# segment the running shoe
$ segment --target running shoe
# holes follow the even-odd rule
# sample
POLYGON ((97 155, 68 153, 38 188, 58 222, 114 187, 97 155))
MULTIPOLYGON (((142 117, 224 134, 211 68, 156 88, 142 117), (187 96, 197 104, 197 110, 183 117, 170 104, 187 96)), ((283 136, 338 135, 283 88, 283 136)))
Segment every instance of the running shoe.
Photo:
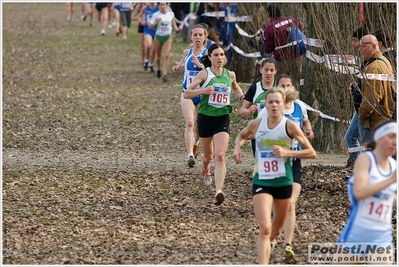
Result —
POLYGON ((161 70, 158 70, 157 73, 157 78, 161 78, 161 70))
POLYGON ((193 148, 193 152, 195 159, 196 159, 199 154, 199 140, 194 144, 193 148))
POLYGON ((204 169, 203 167, 202 172, 202 177, 205 185, 211 185, 212 181, 212 179, 210 170, 204 169))
POLYGON ((214 201, 215 206, 216 205, 221 205, 223 202, 225 198, 224 194, 221 190, 217 190, 214 201))
POLYGON ((145 71, 149 68, 148 67, 149 62, 147 60, 144 64, 144 69, 145 71))
POLYGON ((105 35, 105 30, 103 29, 101 29, 101 35, 105 35))
POLYGON ((127 37, 125 35, 122 39, 123 41, 127 41, 127 37))
POLYGON ((167 77, 164 75, 162 78, 163 82, 167 82, 167 77))
POLYGON ((194 156, 190 155, 188 158, 188 159, 187 163, 189 168, 190 168, 194 167, 195 163, 195 159, 194 156))
POLYGON ((283 260, 289 260, 293 259, 295 255, 292 249, 291 245, 287 244, 286 244, 284 249, 283 256, 283 260))
POLYGON ((150 68, 150 72, 153 73, 154 73, 154 70, 152 65, 147 66, 150 68))

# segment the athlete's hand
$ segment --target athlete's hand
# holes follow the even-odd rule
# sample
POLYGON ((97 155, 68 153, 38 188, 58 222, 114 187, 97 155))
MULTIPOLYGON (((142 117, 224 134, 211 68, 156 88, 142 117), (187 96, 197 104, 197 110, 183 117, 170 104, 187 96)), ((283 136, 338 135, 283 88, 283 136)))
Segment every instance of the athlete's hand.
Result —
POLYGON ((193 55, 192 57, 192 61, 194 65, 198 68, 201 68, 201 64, 198 59, 198 58, 193 55))
POLYGON ((248 109, 251 115, 252 114, 253 114, 258 111, 258 107, 255 105, 251 105, 248 109))
POLYGON ((234 151, 232 158, 233 156, 233 158, 236 162, 237 163, 241 163, 242 161, 242 156, 243 158, 242 152, 240 148, 235 148, 234 151))
POLYGON ((179 71, 180 67, 181 66, 177 65, 173 67, 172 70, 172 71, 176 73, 177 72, 179 71))
POLYGON ((278 158, 283 158, 288 156, 287 153, 286 149, 282 148, 281 146, 275 145, 273 147, 273 151, 274 155, 278 158))
POLYGON ((210 95, 214 93, 214 86, 209 86, 205 88, 204 89, 204 94, 210 95))
POLYGON ((314 134, 313 130, 309 129, 311 130, 306 130, 305 133, 308 140, 310 140, 314 139, 314 134))

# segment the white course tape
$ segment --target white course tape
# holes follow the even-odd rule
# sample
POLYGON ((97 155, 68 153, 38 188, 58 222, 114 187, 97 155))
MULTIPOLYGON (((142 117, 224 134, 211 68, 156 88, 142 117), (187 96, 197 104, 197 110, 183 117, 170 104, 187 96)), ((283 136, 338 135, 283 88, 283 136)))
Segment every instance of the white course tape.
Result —
POLYGON ((363 146, 358 146, 360 147, 348 148, 348 152, 350 153, 357 152, 362 152, 366 150, 367 149, 363 146))
MULTIPOLYGON (((297 101, 304 106, 305 106, 306 110, 312 111, 318 113, 320 117, 327 119, 328 119, 336 121, 340 121, 340 119, 330 116, 325 114, 320 111, 313 108, 304 102, 298 99, 297 101)), ((347 121, 342 121, 345 122, 347 121)))
POLYGON ((225 49, 226 51, 230 49, 230 47, 234 49, 237 53, 243 56, 248 57, 257 58, 261 56, 260 53, 261 52, 247 53, 243 52, 243 51, 232 43, 230 43, 225 49))
POLYGON ((235 24, 236 29, 237 29, 239 34, 245 37, 253 38, 254 37, 260 33, 262 32, 259 29, 254 35, 250 35, 241 28, 240 28, 238 24, 235 24))
POLYGON ((252 21, 252 16, 225 16, 225 11, 219 11, 215 12, 206 12, 201 15, 202 16, 213 17, 220 18, 224 18, 224 21, 229 22, 247 22, 252 21))
POLYGON ((358 68, 342 65, 337 64, 337 62, 343 62, 352 63, 356 62, 356 57, 349 55, 326 55, 323 57, 317 55, 307 50, 306 53, 306 57, 311 60, 317 63, 323 63, 326 68, 333 70, 340 73, 347 74, 355 74, 358 78, 363 79, 374 80, 389 81, 396 82, 396 74, 373 74, 361 73, 358 68))

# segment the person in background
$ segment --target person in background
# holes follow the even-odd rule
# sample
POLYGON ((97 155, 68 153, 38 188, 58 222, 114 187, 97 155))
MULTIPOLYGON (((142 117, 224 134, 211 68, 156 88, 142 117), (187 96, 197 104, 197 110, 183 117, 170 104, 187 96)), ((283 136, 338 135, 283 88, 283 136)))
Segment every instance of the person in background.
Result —
MULTIPOLYGON (((120 9, 119 7, 120 13, 120 18, 122 22, 122 40, 125 41, 127 40, 127 32, 128 28, 130 28, 133 9, 133 2, 120 2, 120 9)), ((117 25, 119 24, 118 22, 117 25)))
MULTIPOLYGON (((233 36, 236 29, 235 27, 236 21, 234 20, 237 16, 239 11, 236 3, 228 2, 227 3, 223 3, 221 7, 221 11, 223 11, 225 16, 224 20, 222 24, 222 33, 221 31, 222 42, 223 46, 227 46, 231 43, 233 43, 233 36)), ((232 61, 233 53, 233 49, 229 49, 227 52, 227 61, 230 62, 232 61)))
MULTIPOLYGON (((346 144, 351 151, 353 150, 360 149, 360 142, 359 144, 360 135, 358 125, 359 122, 358 117, 358 110, 362 100, 361 89, 360 90, 361 84, 361 79, 358 77, 356 82, 352 82, 349 86, 349 89, 351 93, 355 110, 349 126, 345 134, 344 139, 346 144)), ((352 46, 357 53, 360 46, 360 40, 364 35, 368 34, 367 30, 363 28, 359 28, 353 32, 352 37, 352 46)), ((354 151, 349 153, 349 158, 348 158, 346 167, 352 167, 354 162, 361 151, 354 151)), ((364 69, 364 62, 359 60, 359 69, 364 69)), ((350 177, 347 176, 346 179, 350 177)))
MULTIPOLYGON (((363 144, 372 140, 372 135, 371 131, 375 126, 380 121, 392 118, 393 113, 396 105, 393 99, 392 90, 396 85, 394 82, 375 79, 368 79, 365 77, 362 81, 361 87, 362 93, 362 100, 358 110, 359 114, 359 125, 360 141, 363 144)), ((377 38, 374 35, 368 34, 361 38, 359 51, 361 57, 365 62, 364 73, 377 75, 382 74, 393 74, 394 72, 390 63, 382 54, 379 47, 377 38)))
MULTIPOLYGON (((277 62, 277 76, 284 73, 289 75, 297 82, 301 79, 302 64, 299 52, 294 49, 294 46, 291 46, 280 48, 288 43, 288 38, 287 27, 294 27, 298 28, 306 35, 305 29, 297 19, 292 17, 283 16, 281 12, 281 8, 279 3, 270 3, 267 7, 267 11, 270 21, 266 26, 264 30, 263 47, 266 54, 273 53, 274 58, 277 62)), ((294 87, 298 88, 297 83, 294 87)))
POLYGON ((230 114, 232 111, 232 107, 230 99, 232 92, 239 98, 243 95, 242 91, 237 82, 235 73, 224 68, 226 62, 224 49, 219 44, 215 43, 210 46, 207 54, 201 60, 206 68, 197 74, 194 80, 183 94, 184 99, 191 99, 201 95, 200 105, 198 113, 198 130, 202 151, 202 176, 205 184, 211 184, 211 177, 210 164, 214 154, 215 156, 215 169, 214 173, 216 192, 214 199, 214 205, 221 205, 225 198, 223 191, 222 191, 226 175, 226 162, 225 158, 230 137, 230 114), (200 88, 196 89, 198 85, 200 88))
POLYGON ((97 5, 93 2, 88 2, 85 4, 86 8, 86 12, 87 12, 85 17, 82 19, 85 21, 88 15, 89 19, 89 26, 92 27, 93 20, 93 16, 95 8, 95 5, 97 5))
POLYGON ((70 22, 71 21, 72 21, 74 10, 74 2, 68 2, 66 3, 67 9, 67 17, 66 21, 70 22))
POLYGON ((180 100, 182 112, 185 119, 185 130, 184 134, 186 150, 188 154, 188 158, 187 162, 189 168, 194 167, 196 159, 199 153, 198 149, 199 141, 197 124, 198 110, 200 100, 200 96, 190 99, 185 99, 183 95, 197 74, 204 69, 204 65, 202 64, 201 59, 207 53, 207 49, 205 48, 204 43, 206 36, 206 29, 200 24, 192 26, 191 33, 191 38, 193 46, 192 48, 184 50, 184 57, 182 61, 171 70, 175 73, 178 72, 182 64, 184 64, 184 72, 183 89, 180 100))
MULTIPOLYGON (((265 104, 265 97, 268 89, 269 89, 276 85, 275 82, 275 76, 277 72, 277 65, 276 61, 272 58, 264 58, 260 64, 259 71, 261 74, 261 80, 257 82, 252 84, 249 88, 244 97, 242 105, 239 111, 239 114, 244 117, 251 115, 253 115, 253 119, 256 119, 260 111, 264 108, 265 104)), ((255 139, 251 139, 251 142, 253 154, 255 157, 255 139)))
POLYGON ((266 95, 266 105, 265 110, 267 110, 268 116, 251 120, 245 128, 236 136, 233 158, 237 163, 241 163, 243 158, 241 147, 247 138, 256 139, 256 145, 255 164, 252 181, 253 185, 252 189, 254 210, 256 219, 259 225, 259 232, 257 246, 258 264, 269 264, 271 250, 275 243, 275 239, 282 231, 289 209, 293 181, 292 158, 316 158, 317 154, 297 123, 287 118, 283 115, 283 111, 287 102, 291 102, 298 97, 299 92, 292 87, 285 89, 278 87, 274 87, 270 89, 266 95), (303 150, 292 150, 293 140, 297 140, 302 146, 303 150), (275 208, 273 222, 271 222, 271 216, 273 204, 275 208))
POLYGON ((132 20, 138 20, 138 31, 139 41, 141 49, 142 67, 143 69, 145 65, 145 51, 144 32, 144 24, 143 24, 141 19, 139 19, 139 15, 141 11, 145 5, 145 3, 136 3, 135 8, 132 15, 132 20))
MULTIPOLYGON (((349 246, 356 244, 377 244, 381 247, 393 246, 392 220, 393 206, 395 205, 397 196, 397 162, 391 157, 396 153, 397 147, 397 135, 398 127, 397 123, 391 120, 381 120, 374 127, 372 135, 372 140, 364 145, 368 150, 359 155, 356 160, 352 174, 348 182, 348 188, 347 190, 351 206, 348 220, 337 241, 338 245, 349 246)), ((350 260, 341 264, 352 264, 357 263, 356 257, 351 257, 354 253, 350 254, 346 254, 350 260)), ((392 264, 394 261, 387 258, 383 264, 392 264)), ((360 254, 355 254, 358 256, 365 256, 363 251, 368 251, 363 247, 360 254)), ((371 260, 367 263, 378 264, 371 260)))
POLYGON ((153 71, 154 73, 153 67, 153 63, 155 56, 155 50, 154 41, 156 29, 154 28, 149 29, 150 22, 154 14, 159 11, 158 4, 155 2, 151 2, 144 6, 140 12, 139 17, 141 21, 144 26, 144 31, 145 53, 144 67, 145 72, 149 67, 152 73, 153 71))
POLYGON ((108 13, 109 9, 108 8, 109 3, 99 2, 97 2, 95 6, 95 7, 98 12, 98 16, 99 20, 101 23, 101 35, 105 35, 105 29, 107 25, 108 21, 109 14, 108 13))
POLYGON ((170 54, 173 42, 172 30, 179 31, 173 11, 169 7, 166 2, 159 2, 159 11, 155 13, 152 17, 150 22, 149 29, 152 29, 156 27, 156 31, 154 43, 156 56, 156 61, 158 69, 157 73, 157 77, 160 78, 162 77, 163 82, 167 82, 167 75, 169 68, 170 58, 170 54), (163 58, 162 75, 161 72, 161 66, 162 48, 164 53, 163 58))
MULTIPOLYGON (((396 73, 397 59, 397 55, 396 51, 392 46, 392 42, 390 37, 381 29, 374 31, 373 35, 375 35, 377 39, 379 44, 380 50, 381 51, 383 56, 389 60, 393 68, 394 72, 395 75, 396 73)), ((397 105, 396 96, 397 92, 394 88, 395 92, 394 97, 393 99, 395 103, 395 109, 393 113, 392 119, 396 121, 397 117, 397 105)))
POLYGON ((121 17, 121 12, 120 10, 122 2, 114 2, 113 4, 112 2, 111 11, 113 12, 115 21, 115 26, 116 36, 119 36, 120 33, 122 33, 121 26, 120 27, 121 17))

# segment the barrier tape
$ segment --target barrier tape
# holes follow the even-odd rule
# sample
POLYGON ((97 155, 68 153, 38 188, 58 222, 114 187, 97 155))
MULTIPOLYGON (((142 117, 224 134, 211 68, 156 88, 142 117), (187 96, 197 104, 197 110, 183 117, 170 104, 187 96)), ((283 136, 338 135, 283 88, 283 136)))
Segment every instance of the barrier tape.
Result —
MULTIPOLYGON (((319 110, 314 109, 314 108, 302 101, 298 99, 297 101, 301 103, 306 109, 307 110, 312 111, 318 113, 320 117, 327 119, 329 119, 335 121, 340 121, 340 119, 330 116, 325 114, 319 110)), ((350 123, 347 121, 342 121, 348 123, 350 123)))
POLYGON ((367 149, 363 146, 358 146, 360 147, 348 148, 348 152, 350 153, 357 152, 362 152, 366 150, 367 149))
POLYGON ((226 51, 230 49, 230 47, 234 49, 237 53, 243 56, 248 57, 257 58, 261 56, 260 53, 261 52, 246 53, 242 51, 244 50, 242 50, 236 46, 232 43, 230 43, 225 49, 226 51))
POLYGON ((376 80, 396 82, 396 74, 379 74, 361 73, 359 69, 354 67, 342 65, 337 64, 337 62, 343 62, 345 57, 345 61, 352 63, 356 62, 356 57, 348 55, 326 55, 322 57, 311 52, 308 49, 306 52, 306 57, 314 62, 319 63, 323 63, 326 68, 333 70, 340 73, 347 74, 352 74, 356 76, 361 79, 376 80))
MULTIPOLYGON (((308 50, 306 52, 306 57, 312 61, 320 64, 323 63, 326 68, 345 74, 353 74, 361 79, 376 80, 396 82, 396 74, 373 74, 361 73, 358 68, 342 65, 341 64, 355 65, 357 61, 357 57, 352 55, 343 55, 329 54, 322 56, 313 53, 308 50)), ((246 53, 231 42, 227 48, 226 46, 226 51, 232 48, 242 56, 256 58, 261 57, 260 52, 246 53)), ((311 38, 306 38, 304 41, 306 45, 317 47, 321 47, 325 44, 323 40, 311 38)), ((183 21, 175 20, 181 24, 179 28, 181 29, 185 26, 189 27, 188 21, 191 19, 197 19, 196 13, 192 12, 187 15, 183 21)), ((243 30, 236 23, 235 26, 240 35, 252 38, 261 32, 259 29, 254 35, 250 35, 243 30)), ((205 12, 202 16, 224 17, 224 10, 217 12, 205 12)), ((224 18, 232 19, 237 18, 237 21, 250 21, 251 16, 243 16, 239 17, 226 17, 224 18)), ((294 41, 283 46, 276 47, 275 50, 294 45, 298 43, 298 41, 294 41)))

